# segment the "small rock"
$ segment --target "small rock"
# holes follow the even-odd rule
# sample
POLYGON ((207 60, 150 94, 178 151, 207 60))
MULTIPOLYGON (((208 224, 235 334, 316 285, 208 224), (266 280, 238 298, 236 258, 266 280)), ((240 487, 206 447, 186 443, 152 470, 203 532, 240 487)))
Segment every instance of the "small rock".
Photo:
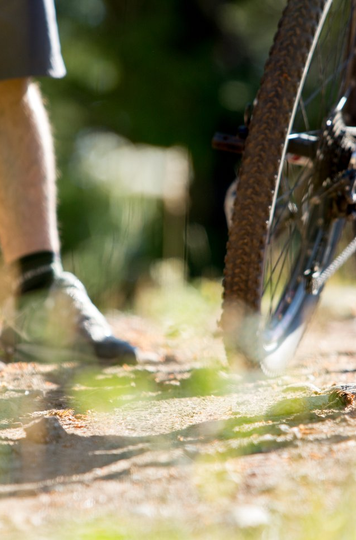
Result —
POLYGON ((255 528, 268 525, 270 521, 270 516, 266 509, 260 506, 254 505, 241 505, 231 512, 230 516, 230 520, 234 522, 238 527, 243 528, 255 528))
POLYGON ((291 427, 289 425, 285 424, 281 424, 277 427, 284 433, 289 433, 291 431, 291 427))
POLYGON ((148 504, 143 504, 136 506, 133 511, 134 513, 145 517, 152 518, 157 514, 157 510, 154 505, 148 504))
POLYGON ((39 420, 36 420, 27 425, 24 429, 26 436, 26 440, 34 443, 41 444, 47 444, 57 442, 67 436, 67 434, 56 417, 44 417, 39 420))
POLYGON ((331 386, 328 390, 329 392, 332 391, 332 392, 337 391, 341 391, 356 395, 356 383, 352 383, 350 384, 343 384, 337 385, 335 384, 331 386))
POLYGON ((163 360, 162 359, 160 355, 154 352, 150 352, 144 351, 139 350, 137 353, 137 359, 139 363, 150 363, 155 364, 159 363, 163 360))

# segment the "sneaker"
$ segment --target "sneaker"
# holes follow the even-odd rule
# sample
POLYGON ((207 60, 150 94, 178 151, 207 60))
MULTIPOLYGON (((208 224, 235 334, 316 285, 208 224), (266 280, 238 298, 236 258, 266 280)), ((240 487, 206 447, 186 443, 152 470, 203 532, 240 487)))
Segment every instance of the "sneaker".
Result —
POLYGON ((105 365, 118 364, 131 364, 137 361, 135 348, 128 343, 114 337, 110 328, 104 317, 92 303, 87 294, 85 287, 75 276, 67 272, 62 272, 56 276, 49 290, 27 293, 16 300, 17 306, 10 308, 5 315, 5 322, 0 337, 0 346, 6 360, 43 360, 49 362, 60 361, 93 360, 105 365))

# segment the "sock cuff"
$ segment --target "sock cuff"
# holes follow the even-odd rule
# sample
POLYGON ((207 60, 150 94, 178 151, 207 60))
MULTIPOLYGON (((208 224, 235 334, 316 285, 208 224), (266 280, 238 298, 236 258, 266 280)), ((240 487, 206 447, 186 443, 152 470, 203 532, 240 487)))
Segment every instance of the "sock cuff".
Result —
POLYGON ((12 269, 12 288, 14 293, 18 295, 23 294, 32 290, 49 287, 57 275, 63 271, 59 255, 48 251, 42 251, 25 256, 17 260, 11 265, 12 269))

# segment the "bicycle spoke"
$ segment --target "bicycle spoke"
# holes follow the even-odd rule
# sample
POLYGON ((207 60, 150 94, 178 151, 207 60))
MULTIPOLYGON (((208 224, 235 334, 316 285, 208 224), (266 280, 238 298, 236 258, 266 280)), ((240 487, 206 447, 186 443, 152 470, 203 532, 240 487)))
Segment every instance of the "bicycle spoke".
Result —
POLYGON ((336 72, 332 74, 326 79, 323 82, 308 98, 304 100, 304 106, 307 108, 310 104, 313 100, 314 101, 327 85, 340 73, 344 70, 346 66, 349 62, 352 57, 352 55, 350 55, 339 67, 336 71, 336 72))
MULTIPOLYGON (((286 241, 282 249, 281 250, 277 260, 274 265, 270 273, 269 279, 267 281, 264 286, 263 293, 264 294, 269 283, 272 279, 272 277, 279 263, 291 241, 292 237, 294 234, 296 229, 294 229, 292 235, 290 235, 286 241)), ((271 242, 270 247, 270 251, 271 257, 270 262, 272 262, 273 246, 271 242)))
MULTIPOLYGON (((298 263, 298 259, 305 250, 301 251, 303 243, 307 237, 310 219, 318 214, 311 200, 315 194, 315 185, 322 185, 314 182, 319 166, 300 163, 296 165, 286 163, 281 179, 274 210, 274 216, 271 220, 265 266, 265 280, 263 288, 263 295, 268 294, 268 318, 272 321, 282 293, 286 297, 288 288, 297 285, 288 282, 298 263)), ((325 120, 331 112, 333 106, 341 99, 340 88, 345 88, 346 73, 354 54, 353 50, 345 57, 345 37, 351 24, 351 17, 347 18, 349 11, 349 2, 341 1, 332 8, 314 53, 314 59, 310 69, 311 79, 314 83, 310 86, 306 85, 300 95, 292 132, 296 133, 309 132, 321 129, 325 120)), ((324 244, 319 244, 315 256, 317 260, 323 256, 324 244)), ((318 198, 323 200, 323 195, 318 193, 318 198)))
POLYGON ((295 190, 301 187, 301 181, 302 179, 307 181, 310 180, 311 176, 303 179, 303 170, 299 175, 299 179, 297 180, 292 188, 285 192, 278 199, 277 197, 276 207, 278 210, 279 215, 274 224, 273 228, 270 232, 270 237, 273 237, 277 230, 282 220, 283 216, 285 212, 288 208, 290 202, 295 203, 298 211, 299 211, 299 207, 303 204, 307 203, 311 199, 313 194, 310 194, 308 198, 301 198, 300 205, 296 200, 292 198, 294 194, 295 190), (281 208, 280 203, 282 199, 286 199, 286 202, 281 208))
POLYGON ((301 96, 299 101, 300 107, 302 114, 306 130, 308 131, 310 130, 310 126, 307 115, 306 109, 302 96, 301 96))
MULTIPOLYGON (((287 248, 281 253, 284 254, 284 255, 280 270, 278 275, 277 282, 274 289, 272 293, 271 303, 273 303, 281 278, 285 263, 286 260, 288 255, 288 250, 287 248)), ((289 247, 293 239, 296 229, 294 229, 292 234, 289 237, 287 241, 289 247)))

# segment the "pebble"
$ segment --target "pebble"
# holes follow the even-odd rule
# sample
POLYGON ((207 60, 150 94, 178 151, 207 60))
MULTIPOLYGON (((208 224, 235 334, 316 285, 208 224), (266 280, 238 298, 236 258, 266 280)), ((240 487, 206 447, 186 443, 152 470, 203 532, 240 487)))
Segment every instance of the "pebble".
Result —
POLYGON ((338 391, 347 392, 351 394, 355 394, 356 396, 356 383, 352 383, 354 384, 348 384, 332 385, 328 390, 328 392, 332 391, 338 391))
POLYGON ((67 436, 66 432, 59 422, 58 418, 53 416, 51 417, 42 417, 41 419, 33 421, 24 428, 26 435, 26 440, 38 444, 49 444, 55 442, 57 442, 67 436))
POLYGON ((241 528, 255 528, 268 525, 270 521, 270 515, 266 509, 261 506, 253 505, 241 505, 232 511, 229 515, 229 521, 231 521, 236 525, 241 528))

